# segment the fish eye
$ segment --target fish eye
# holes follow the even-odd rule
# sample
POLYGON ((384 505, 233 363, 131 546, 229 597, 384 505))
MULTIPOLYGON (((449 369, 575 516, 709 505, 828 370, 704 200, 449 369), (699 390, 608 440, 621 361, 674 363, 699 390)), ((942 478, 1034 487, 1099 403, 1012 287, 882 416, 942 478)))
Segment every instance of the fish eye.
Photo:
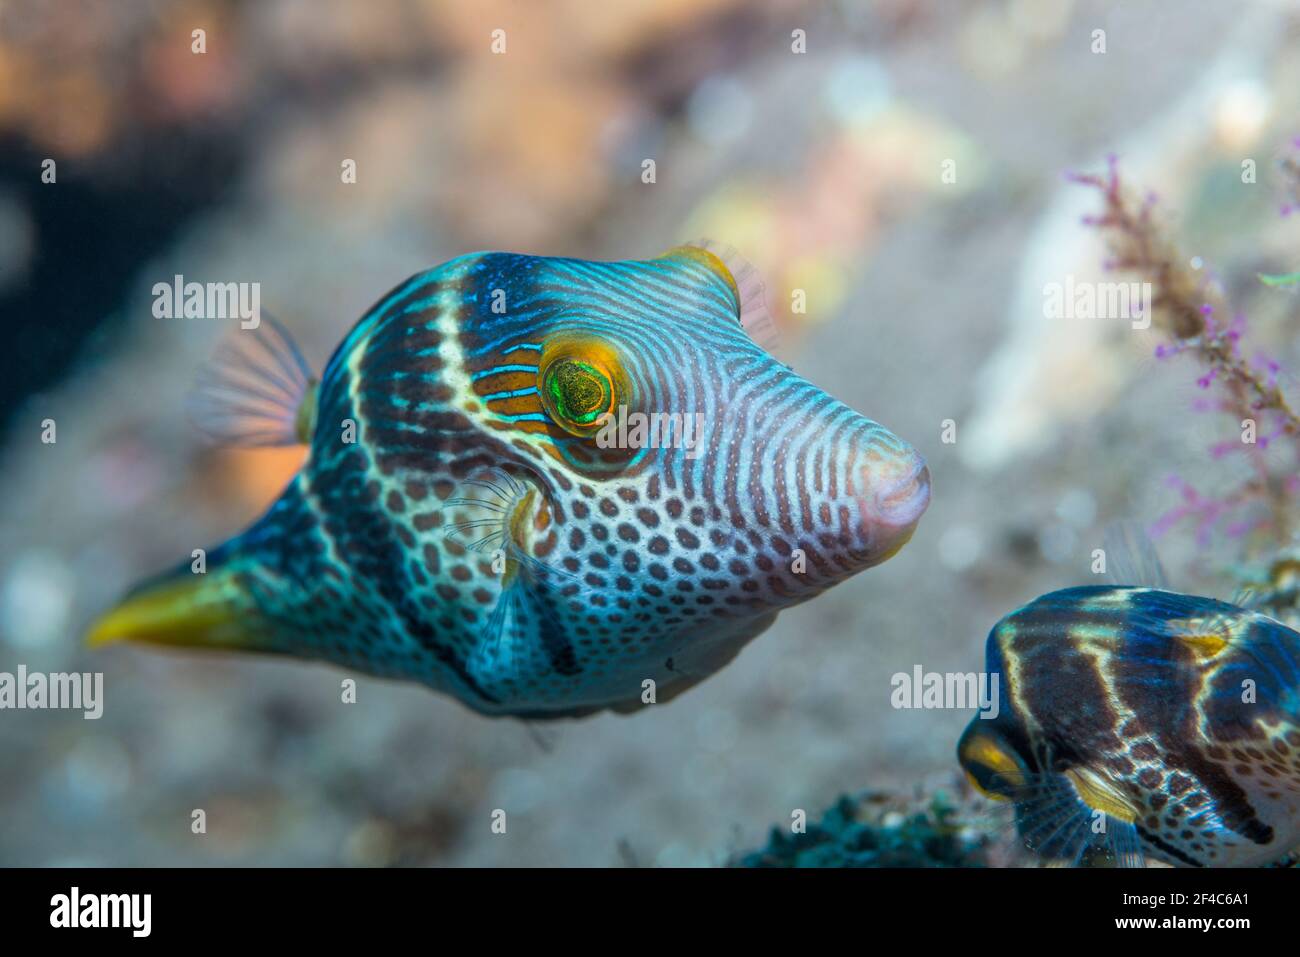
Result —
POLYGON ((557 419, 582 427, 590 426, 602 413, 610 411, 613 394, 612 380, 606 371, 590 363, 577 359, 566 358, 553 363, 549 368, 544 379, 545 396, 557 419))
POLYGON ((617 414, 618 405, 626 403, 626 390, 617 356, 609 345, 592 340, 562 340, 543 350, 538 376, 538 390, 543 405, 551 420, 566 431, 577 436, 589 436, 600 428, 606 415, 617 414))
POLYGON ((997 800, 1008 800, 1026 783, 1026 770, 1024 762, 1019 755, 1001 735, 992 730, 978 726, 986 719, 975 718, 965 732, 958 745, 958 757, 969 781, 983 796, 997 800))

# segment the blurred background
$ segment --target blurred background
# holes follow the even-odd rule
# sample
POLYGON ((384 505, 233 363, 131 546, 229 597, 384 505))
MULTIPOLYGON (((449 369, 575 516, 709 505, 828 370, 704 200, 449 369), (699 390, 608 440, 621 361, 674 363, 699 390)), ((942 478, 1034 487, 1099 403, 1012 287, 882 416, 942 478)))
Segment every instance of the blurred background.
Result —
MULTIPOLYGON (((889 676, 901 670, 978 671, 989 626, 1042 591, 1092 581, 1091 554, 1114 519, 1154 522, 1183 501, 1171 475, 1213 492, 1234 487, 1246 465, 1206 450, 1238 432, 1233 419, 1200 409, 1195 361, 1153 359, 1160 335, 1118 323, 1044 320, 1045 284, 1101 278, 1106 246, 1079 218, 1099 210, 1099 194, 1067 181, 1067 171, 1102 172, 1111 152, 1194 271, 1202 271, 1249 320, 1250 342, 1277 360, 1283 389, 1300 398, 1287 370, 1300 368, 1300 300, 1255 278, 1300 268, 1284 170, 1300 128, 1300 11, 1284 2, 1025 0, 454 2, 4 0, 0 23, 0 670, 104 671, 105 711, 98 722, 64 711, 0 711, 0 864, 721 865, 801 807, 814 817, 841 793, 872 789, 908 802, 942 787, 960 793, 953 748, 969 712, 893 710, 889 676), (133 582, 239 530, 277 497, 301 453, 210 449, 186 422, 182 399, 227 324, 155 320, 150 287, 171 278, 261 282, 262 306, 285 322, 317 368, 363 310, 409 274, 476 248, 605 259, 645 258, 699 236, 734 245, 762 270, 782 334, 777 352, 804 376, 921 448, 934 476, 934 501, 912 543, 890 562, 786 614, 731 665, 680 699, 644 714, 559 723, 548 751, 519 722, 487 720, 419 687, 360 678, 357 704, 340 704, 338 671, 306 663, 81 647, 84 626, 133 582), (489 830, 496 807, 511 809, 507 836, 489 830), (194 808, 207 811, 208 834, 190 833, 194 808), (44 419, 57 421, 57 443, 40 442, 44 419), (356 184, 340 182, 345 159, 356 161, 356 184), (791 313, 793 291, 806 292, 807 313, 791 313), (645 158, 656 160, 656 183, 641 182, 645 158)), ((1230 598, 1248 548, 1220 529, 1172 520, 1157 544, 1179 589, 1230 598)))

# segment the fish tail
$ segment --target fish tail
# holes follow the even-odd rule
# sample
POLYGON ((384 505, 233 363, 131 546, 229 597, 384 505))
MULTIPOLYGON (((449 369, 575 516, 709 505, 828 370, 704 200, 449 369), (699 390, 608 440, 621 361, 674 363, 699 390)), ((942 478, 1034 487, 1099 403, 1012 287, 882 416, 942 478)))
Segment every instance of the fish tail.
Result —
POLYGON ((93 622, 88 631, 86 641, 89 646, 96 647, 123 641, 189 648, 207 648, 221 650, 273 650, 256 622, 246 590, 241 583, 241 577, 233 565, 219 565, 199 574, 188 564, 134 588, 117 604, 93 622))

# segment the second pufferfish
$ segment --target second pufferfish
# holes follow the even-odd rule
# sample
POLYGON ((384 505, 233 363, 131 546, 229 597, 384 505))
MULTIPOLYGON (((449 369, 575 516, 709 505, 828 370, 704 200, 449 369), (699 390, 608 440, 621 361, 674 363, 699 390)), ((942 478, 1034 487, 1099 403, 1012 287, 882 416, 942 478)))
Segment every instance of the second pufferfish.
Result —
POLYGON ((986 670, 1000 680, 999 708, 971 720, 958 745, 958 757, 971 782, 983 795, 1009 803, 1018 840, 1042 862, 1142 867, 1149 858, 1176 866, 1247 866, 1292 864, 1300 847, 1300 633, 1264 614, 1222 601, 1170 591, 1151 543, 1131 531, 1107 547, 1121 559, 1115 578, 1124 584, 1069 588, 1042 596, 1000 620, 988 636, 986 670))
POLYGON ((268 652, 333 662, 372 674, 419 681, 485 714, 544 719, 641 708, 648 678, 662 703, 720 669, 785 609, 891 557, 908 541, 929 501, 929 471, 913 447, 803 379, 760 347, 751 335, 770 327, 757 274, 734 255, 707 243, 678 247, 649 261, 599 262, 499 253, 465 255, 405 281, 372 307, 339 345, 317 383, 283 331, 265 321, 259 334, 245 333, 205 386, 197 421, 219 437, 254 444, 309 443, 308 459, 276 503, 249 529, 211 552, 202 576, 185 565, 137 588, 91 628, 92 644, 127 639, 178 646, 268 652), (666 416, 667 442, 647 441, 633 414, 666 416), (632 423, 613 444, 600 437, 608 415, 632 423))

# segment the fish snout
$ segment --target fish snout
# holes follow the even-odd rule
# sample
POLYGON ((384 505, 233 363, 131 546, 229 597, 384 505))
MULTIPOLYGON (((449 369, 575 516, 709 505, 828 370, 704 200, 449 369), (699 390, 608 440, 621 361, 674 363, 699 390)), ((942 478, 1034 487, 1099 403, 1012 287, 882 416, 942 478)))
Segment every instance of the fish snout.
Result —
POLYGON ((879 463, 862 468, 862 476, 866 499, 862 502, 867 535, 875 550, 891 555, 908 540, 930 502, 931 480, 929 469, 921 455, 912 449, 884 467, 879 463))

